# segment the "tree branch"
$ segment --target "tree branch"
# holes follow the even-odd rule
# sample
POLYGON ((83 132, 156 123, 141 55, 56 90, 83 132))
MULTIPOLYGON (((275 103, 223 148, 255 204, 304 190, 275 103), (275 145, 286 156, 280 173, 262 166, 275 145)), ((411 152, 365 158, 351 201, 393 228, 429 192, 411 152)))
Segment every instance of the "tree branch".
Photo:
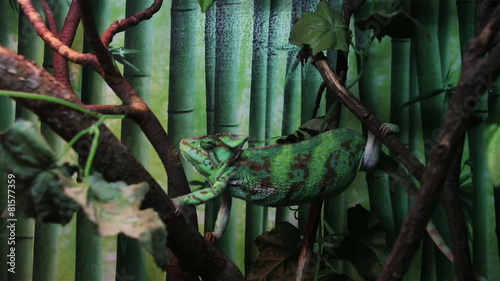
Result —
POLYGON ((406 166, 413 175, 419 180, 422 178, 424 167, 416 157, 398 140, 397 136, 390 134, 386 136, 382 136, 379 130, 383 123, 375 117, 368 109, 361 104, 351 92, 344 87, 339 78, 331 68, 325 56, 321 52, 314 56, 312 64, 316 67, 329 87, 334 91, 341 102, 364 124, 378 137, 386 144, 398 159, 402 163, 406 166))
MULTIPOLYGON (((175 208, 162 188, 148 172, 131 154, 128 150, 105 126, 100 126, 100 132, 99 145, 97 149, 97 156, 93 163, 93 168, 102 174, 107 181, 123 181, 130 184, 146 181, 150 187, 143 202, 143 208, 151 207, 157 212, 167 228, 169 236, 167 245, 182 263, 183 267, 191 270, 206 280, 243 280, 241 273, 231 260, 230 260, 212 244, 207 242, 200 234, 197 229, 182 217, 175 214, 175 208)), ((82 102, 63 85, 58 82, 48 73, 31 62, 5 48, 0 46, 0 89, 28 92, 61 98, 82 106, 82 102)), ((38 115, 42 121, 65 140, 69 141, 79 132, 95 123, 95 119, 84 113, 70 109, 61 105, 39 100, 25 99, 15 99, 20 103, 27 107, 38 115)), ((73 145, 73 149, 83 158, 87 158, 92 140, 91 136, 86 135, 73 145)))
POLYGON ((477 37, 473 39, 464 56, 462 72, 455 94, 446 112, 439 139, 433 150, 422 180, 422 184, 412 208, 403 226, 393 249, 378 280, 401 280, 411 262, 424 232, 425 225, 430 218, 438 200, 442 185, 447 174, 448 166, 458 149, 458 141, 463 133, 464 135, 472 113, 484 91, 492 86, 493 81, 497 78, 500 72, 500 63, 497 59, 500 55, 500 46, 498 42, 489 52, 489 56, 484 56, 500 26, 500 7, 497 7, 485 27, 477 37))
POLYGON ((112 40, 114 35, 125 30, 130 27, 136 26, 138 24, 142 21, 150 19, 156 12, 158 12, 161 7, 163 0, 155 0, 151 6, 144 11, 136 13, 136 14, 120 21, 120 22, 116 21, 112 23, 110 27, 103 33, 101 40, 105 46, 109 46, 112 40))
POLYGON ((19 4, 26 16, 33 25, 38 35, 52 48, 59 54, 68 60, 78 64, 91 67, 96 70, 100 69, 94 54, 86 54, 80 53, 75 51, 65 44, 55 35, 48 29, 39 13, 36 10, 30 0, 18 0, 19 4))

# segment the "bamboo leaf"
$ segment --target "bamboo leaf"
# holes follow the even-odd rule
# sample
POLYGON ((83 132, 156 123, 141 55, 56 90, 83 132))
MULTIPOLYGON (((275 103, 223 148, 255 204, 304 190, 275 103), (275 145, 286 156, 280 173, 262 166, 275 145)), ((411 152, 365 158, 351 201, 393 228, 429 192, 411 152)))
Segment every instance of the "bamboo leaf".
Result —
POLYGON ((356 27, 364 31, 370 29, 374 30, 376 38, 381 41, 382 37, 387 36, 394 38, 412 38, 415 34, 417 28, 421 26, 419 22, 404 12, 403 11, 391 12, 393 13, 385 12, 377 12, 372 14, 366 18, 358 21, 355 24, 356 27))
POLYGON ((201 10, 203 13, 207 11, 215 2, 215 0, 198 0, 198 1, 200 5, 201 10))
POLYGON ((438 89, 427 94, 423 94, 416 97, 407 102, 400 106, 402 107, 400 108, 405 107, 414 104, 418 102, 424 101, 441 94, 446 92, 446 89, 438 89))
POLYGON ((311 47, 313 55, 325 50, 337 50, 348 51, 349 45, 349 31, 342 19, 340 14, 326 1, 322 1, 318 4, 315 12, 305 12, 297 22, 293 28, 291 36, 291 43, 297 45, 307 45, 311 47))
POLYGON ((151 209, 140 210, 141 203, 149 187, 146 182, 129 185, 122 181, 110 183, 105 181, 100 174, 96 173, 90 179, 90 184, 84 183, 79 183, 66 179, 62 178, 65 193, 80 205, 88 217, 96 226, 98 233, 102 236, 111 236, 122 233, 132 238, 138 239, 145 248, 152 253, 158 266, 163 268, 166 264, 165 247, 166 230, 157 213, 151 209))

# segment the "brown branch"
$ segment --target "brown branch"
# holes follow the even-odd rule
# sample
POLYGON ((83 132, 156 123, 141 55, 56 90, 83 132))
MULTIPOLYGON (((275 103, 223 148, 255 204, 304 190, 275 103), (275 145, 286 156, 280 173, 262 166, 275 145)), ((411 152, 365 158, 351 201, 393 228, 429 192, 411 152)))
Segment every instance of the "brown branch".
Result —
POLYGON ((139 125, 142 130, 155 149, 161 160, 167 173, 169 181, 175 191, 177 196, 189 193, 190 191, 187 179, 179 159, 178 153, 159 121, 152 111, 128 82, 120 73, 111 60, 111 54, 101 41, 98 35, 94 23, 90 7, 80 0, 79 4, 87 39, 94 50, 97 58, 100 65, 101 75, 105 81, 117 95, 121 99, 124 104, 129 106, 130 110, 130 118, 139 125))
POLYGON ((403 226, 393 249, 378 280, 401 280, 412 260, 424 232, 425 225, 430 218, 438 200, 443 183, 448 171, 448 166, 459 149, 458 142, 467 129, 472 113, 484 91, 489 88, 500 73, 500 63, 497 58, 500 57, 500 47, 499 43, 490 50, 488 56, 483 57, 492 41, 500 26, 500 8, 497 7, 485 27, 477 37, 473 39, 464 56, 462 72, 455 94, 446 112, 439 139, 433 150, 422 180, 422 184, 412 208, 403 226))
POLYGON ((156 12, 158 12, 161 7, 163 0, 155 0, 151 6, 144 11, 136 13, 136 14, 120 21, 114 21, 108 29, 102 34, 101 40, 105 46, 109 46, 115 34, 123 31, 130 27, 136 26, 138 24, 142 21, 150 19, 156 12))
POLYGON ((457 278, 458 281, 463 281, 474 280, 474 272, 472 267, 467 230, 459 193, 460 181, 461 162, 463 151, 463 147, 465 139, 465 134, 461 134, 457 152, 455 155, 443 188, 441 195, 441 201, 446 211, 451 234, 453 249, 453 261, 457 278))
POLYGON ((41 5, 44 11, 46 18, 46 19, 49 24, 50 29, 53 34, 57 35, 58 33, 57 25, 55 21, 53 13, 47 1, 48 0, 40 0, 41 5))
POLYGON ((379 129, 382 125, 382 122, 375 117, 367 108, 363 106, 355 96, 348 90, 342 84, 339 78, 331 68, 328 63, 324 55, 320 51, 317 55, 313 56, 313 64, 318 70, 330 89, 334 91, 341 102, 365 125, 390 148, 399 161, 403 163, 416 178, 420 180, 424 170, 424 166, 420 162, 398 139, 393 133, 386 136, 382 136, 379 129))
MULTIPOLYGON (((73 0, 71 4, 67 15, 58 37, 63 43, 69 46, 73 43, 80 20, 80 15, 79 8, 75 0, 73 0)), ((69 72, 69 66, 67 60, 62 56, 56 52, 54 52, 54 76, 57 80, 65 85, 69 88, 72 89, 69 72)))
POLYGON ((85 105, 85 108, 91 111, 102 114, 113 115, 125 115, 127 118, 130 114, 130 107, 125 105, 85 105))
MULTIPOLYGON (((243 280, 243 276, 231 260, 230 260, 212 244, 207 242, 200 234, 197 229, 182 217, 175 215, 175 208, 162 188, 148 172, 132 155, 127 148, 105 126, 101 126, 97 156, 93 162, 93 168, 102 174, 107 181, 123 181, 130 184, 146 181, 150 187, 143 202, 143 208, 152 207, 158 214, 167 227, 168 235, 168 246, 185 267, 206 280, 243 280)), ((50 74, 31 62, 5 48, 0 46, 0 89, 28 92, 61 98, 83 106, 81 101, 75 96, 63 85, 55 80, 50 74)), ((68 108, 61 105, 39 100, 27 99, 15 99, 20 103, 27 107, 38 115, 41 121, 48 125, 67 142, 82 130, 94 124, 96 120, 85 113, 68 108)), ((93 139, 87 135, 78 140, 72 148, 84 159, 88 156, 90 145, 93 139)))
POLYGON ((44 41, 46 43, 59 54, 70 61, 80 64, 80 65, 89 66, 97 70, 99 69, 96 58, 93 54, 85 54, 77 52, 64 43, 48 29, 39 13, 36 10, 30 0, 18 0, 19 4, 26 16, 33 25, 37 33, 44 41))

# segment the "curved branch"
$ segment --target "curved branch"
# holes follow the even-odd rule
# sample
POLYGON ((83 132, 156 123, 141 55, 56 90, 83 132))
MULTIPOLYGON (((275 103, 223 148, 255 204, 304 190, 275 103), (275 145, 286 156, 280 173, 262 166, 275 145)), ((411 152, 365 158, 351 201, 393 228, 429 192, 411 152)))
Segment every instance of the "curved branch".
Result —
POLYGON ((96 53, 96 56, 101 67, 101 75, 105 81, 117 95, 121 99, 124 104, 130 106, 130 118, 139 126, 153 146, 160 158, 164 166, 171 184, 177 195, 186 194, 190 192, 188 182, 176 150, 158 119, 147 105, 114 65, 111 59, 111 55, 109 51, 100 40, 96 28, 92 19, 92 10, 81 0, 77 0, 80 4, 80 8, 85 31, 87 35, 87 39, 96 53))
POLYGON ((93 54, 83 53, 78 52, 72 49, 58 38, 48 29, 39 13, 38 13, 30 0, 18 0, 19 4, 26 16, 30 21, 33 25, 38 35, 52 48, 59 54, 70 61, 86 66, 89 66, 96 70, 99 70, 99 66, 95 57, 93 54))
POLYGON ((47 21, 51 30, 51 32, 57 35, 58 33, 58 31, 54 16, 52 11, 47 1, 48 0, 40 0, 40 2, 44 11, 46 18, 47 21))
MULTIPOLYGON (((206 241, 200 234, 195 227, 182 217, 175 214, 175 208, 162 188, 141 164, 136 160, 125 146, 104 126, 100 126, 99 146, 97 152, 99 156, 94 159, 93 168, 104 176, 107 181, 123 181, 130 184, 146 181, 150 188, 143 201, 143 208, 153 207, 167 227, 168 235, 168 246, 180 261, 188 265, 183 267, 197 274, 205 280, 243 280, 241 273, 233 262, 229 259, 213 244, 206 241)), ((50 74, 33 63, 5 48, 0 46, 0 89, 28 92, 61 98, 82 105, 81 101, 76 97, 63 85, 55 80, 50 74)), ((59 135, 67 141, 71 140, 77 133, 95 123, 96 119, 84 113, 56 104, 39 100, 15 99, 20 103, 27 107, 38 115, 43 122, 48 125, 59 135)), ((87 157, 92 140, 91 136, 85 136, 76 142, 73 148, 83 158, 87 157)))
POLYGON ((153 4, 148 8, 145 11, 139 12, 134 15, 120 21, 114 21, 111 25, 103 34, 101 40, 105 46, 109 46, 112 40, 114 35, 125 30, 130 27, 134 26, 138 24, 142 21, 150 19, 156 12, 158 12, 161 7, 163 0, 155 0, 153 4))

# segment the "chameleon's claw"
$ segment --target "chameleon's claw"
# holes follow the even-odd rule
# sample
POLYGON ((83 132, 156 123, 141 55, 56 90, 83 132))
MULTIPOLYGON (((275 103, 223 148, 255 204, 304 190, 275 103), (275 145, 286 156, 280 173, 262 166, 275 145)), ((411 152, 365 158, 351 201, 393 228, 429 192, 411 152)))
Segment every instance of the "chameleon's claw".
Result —
POLYGON ((212 243, 216 243, 217 242, 217 238, 216 235, 213 234, 213 232, 206 232, 205 235, 206 240, 207 240, 212 243))
POLYGON ((181 208, 182 206, 178 199, 179 198, 173 198, 172 200, 171 198, 173 205, 174 203, 175 210, 174 212, 176 216, 180 215, 181 213, 181 208))
POLYGON ((391 134, 399 134, 400 131, 398 126, 394 124, 390 123, 384 123, 380 126, 379 130, 380 130, 382 135, 385 136, 391 134))

